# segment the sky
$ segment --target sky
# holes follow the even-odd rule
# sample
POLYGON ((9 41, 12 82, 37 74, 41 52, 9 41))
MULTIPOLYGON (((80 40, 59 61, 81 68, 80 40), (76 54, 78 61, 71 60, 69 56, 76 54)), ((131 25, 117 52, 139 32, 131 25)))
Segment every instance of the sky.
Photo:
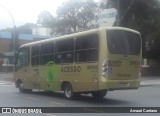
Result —
MULTIPOLYGON (((37 18, 40 13, 45 10, 49 11, 51 14, 55 15, 55 13, 58 5, 59 7, 62 3, 63 2, 67 0, 0 0, 0 29, 3 29, 9 27, 14 27, 12 19, 9 13, 10 12, 14 20, 16 26, 18 26, 22 25, 26 23, 35 23, 37 22, 37 18)), ((99 0, 94 0, 97 1, 99 0)))

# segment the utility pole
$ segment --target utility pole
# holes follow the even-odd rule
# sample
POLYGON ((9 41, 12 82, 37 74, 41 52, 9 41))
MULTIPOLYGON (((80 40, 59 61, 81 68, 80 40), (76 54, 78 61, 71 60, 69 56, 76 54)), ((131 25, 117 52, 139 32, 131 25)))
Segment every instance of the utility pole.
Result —
MULTIPOLYGON (((13 60, 15 63, 15 59, 16 47, 15 41, 16 37, 15 38, 16 34, 16 27, 14 19, 11 13, 5 6, 1 5, 0 6, 0 7, 4 8, 9 14, 10 15, 14 26, 13 29, 13 35, 12 33, 13 37, 12 35, 13 41, 13 60)), ((13 62, 13 71, 15 74, 15 64, 13 62)))
POLYGON ((121 25, 120 24, 120 0, 117 0, 117 26, 121 25))

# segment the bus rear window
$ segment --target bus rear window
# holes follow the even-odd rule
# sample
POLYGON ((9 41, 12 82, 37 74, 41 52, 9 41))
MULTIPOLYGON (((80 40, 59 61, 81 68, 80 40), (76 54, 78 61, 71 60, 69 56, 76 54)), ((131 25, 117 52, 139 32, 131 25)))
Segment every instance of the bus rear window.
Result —
POLYGON ((140 53, 141 45, 140 35, 132 32, 121 30, 110 30, 108 31, 107 32, 107 40, 109 52, 112 54, 117 54, 132 55, 138 55, 140 53))

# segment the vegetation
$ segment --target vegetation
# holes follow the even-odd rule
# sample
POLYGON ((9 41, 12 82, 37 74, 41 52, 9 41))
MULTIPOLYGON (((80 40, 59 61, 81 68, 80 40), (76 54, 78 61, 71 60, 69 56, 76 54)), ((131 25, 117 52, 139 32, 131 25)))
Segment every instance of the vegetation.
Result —
MULTIPOLYGON (((160 1, 158 0, 119 0, 119 14, 120 26, 131 28, 136 30, 140 31, 142 35, 143 53, 143 57, 145 58, 149 58, 160 59, 160 52, 159 54, 160 48, 160 25, 160 20, 159 22, 160 16, 160 1)), ((103 0, 103 3, 101 4, 101 8, 118 8, 118 0, 103 0)), ((116 26, 116 21, 115 24, 116 26)))
MULTIPOLYGON (((143 0, 119 0, 119 10, 118 7, 118 0, 102 0, 102 2, 100 8, 103 9, 114 8, 118 9, 119 13, 119 22, 120 26, 125 27, 131 28, 141 32, 142 36, 143 54, 143 58, 151 58, 159 60, 160 58, 160 52, 159 54, 160 48, 160 20, 159 22, 160 16, 160 0, 147 0, 149 1, 143 0)), ((59 6, 54 17, 50 12, 46 11, 41 12, 38 17, 37 23, 41 26, 47 27, 52 29, 52 35, 61 35, 73 33, 80 29, 81 30, 86 30, 92 28, 98 27, 98 25, 91 24, 93 20, 97 21, 98 20, 95 14, 97 12, 98 8, 94 0, 69 0, 64 2, 61 6, 59 6)), ((25 25, 18 27, 16 31, 16 35, 18 38, 18 33, 22 33, 31 34, 31 27, 35 26, 32 24, 25 24, 25 25)), ((117 25, 117 21, 116 21, 114 25, 117 25)), ((12 31, 12 29, 5 29, 8 30, 12 31)))
POLYGON ((38 17, 38 21, 37 22, 39 25, 52 28, 52 34, 57 35, 61 35, 73 33, 77 31, 79 29, 84 30, 92 28, 94 28, 98 25, 91 24, 93 23, 90 21, 97 20, 96 16, 95 15, 96 10, 97 6, 94 0, 69 0, 65 2, 60 6, 59 6, 56 12, 56 16, 51 15, 48 11, 42 11, 38 17))

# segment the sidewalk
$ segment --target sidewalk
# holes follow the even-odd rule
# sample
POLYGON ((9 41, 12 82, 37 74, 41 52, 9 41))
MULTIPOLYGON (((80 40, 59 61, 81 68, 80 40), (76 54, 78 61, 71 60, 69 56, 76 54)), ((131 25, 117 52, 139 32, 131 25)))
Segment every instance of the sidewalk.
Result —
POLYGON ((143 86, 156 85, 160 85, 160 76, 143 76, 141 77, 141 81, 140 85, 143 86))
POLYGON ((12 72, 7 73, 5 72, 0 72, 0 80, 2 81, 13 82, 14 84, 14 77, 12 72))
MULTIPOLYGON (((154 77, 150 76, 143 76, 141 77, 141 81, 140 85, 142 86, 155 85, 160 85, 160 76, 152 76, 154 77)), ((0 80, 4 81, 13 82, 14 82, 13 73, 4 73, 0 72, 0 80)))

